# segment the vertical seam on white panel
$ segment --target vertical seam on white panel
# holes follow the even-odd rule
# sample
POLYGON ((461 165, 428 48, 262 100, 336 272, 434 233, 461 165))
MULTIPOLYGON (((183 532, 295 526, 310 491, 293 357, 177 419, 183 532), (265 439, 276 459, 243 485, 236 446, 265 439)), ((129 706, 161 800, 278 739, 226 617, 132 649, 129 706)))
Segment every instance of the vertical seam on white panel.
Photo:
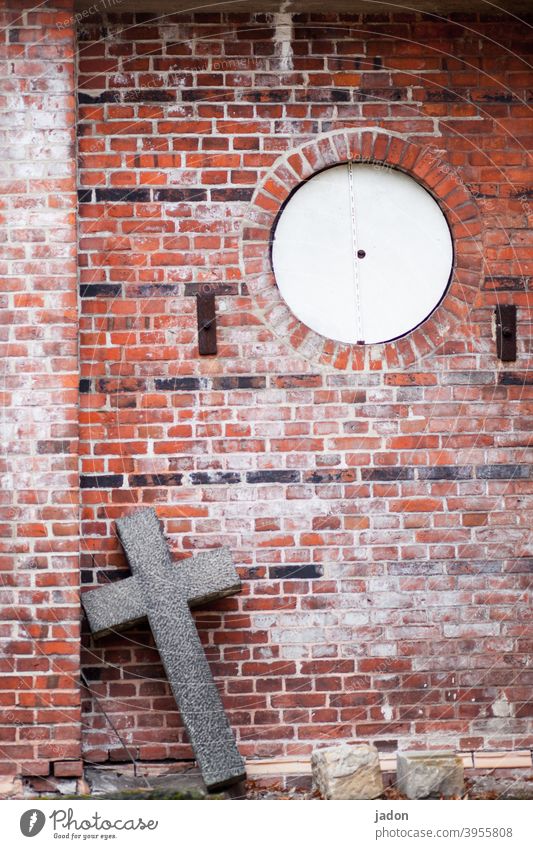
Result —
POLYGON ((357 230, 356 207, 355 184, 353 161, 351 158, 348 164, 348 170, 350 193, 351 225, 352 241, 352 260, 354 291, 356 319, 357 341, 360 344, 364 344, 364 339, 362 315, 361 300, 358 257, 357 258, 358 242, 357 230))

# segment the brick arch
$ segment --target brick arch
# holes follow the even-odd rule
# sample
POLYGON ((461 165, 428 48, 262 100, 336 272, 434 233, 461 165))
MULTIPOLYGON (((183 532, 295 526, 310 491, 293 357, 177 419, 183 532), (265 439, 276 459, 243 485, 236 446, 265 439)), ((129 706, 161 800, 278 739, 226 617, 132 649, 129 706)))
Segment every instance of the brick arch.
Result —
POLYGON ((381 368, 398 369, 406 368, 425 356, 438 350, 443 343, 466 333, 473 334, 475 330, 468 325, 468 315, 478 293, 483 270, 480 236, 482 229, 480 212, 470 193, 452 169, 440 161, 433 149, 415 144, 398 135, 374 129, 336 132, 313 140, 290 152, 274 165, 255 192, 244 225, 241 244, 241 265, 247 287, 265 322, 282 338, 301 354, 317 363, 339 369, 360 370, 381 368), (450 285, 441 303, 422 324, 406 335, 390 342, 361 346, 326 339, 305 325, 293 314, 282 298, 275 280, 270 257, 271 238, 275 223, 285 203, 297 187, 320 171, 350 160, 396 168, 415 178, 438 202, 445 214, 452 233, 454 248, 454 265, 450 285))

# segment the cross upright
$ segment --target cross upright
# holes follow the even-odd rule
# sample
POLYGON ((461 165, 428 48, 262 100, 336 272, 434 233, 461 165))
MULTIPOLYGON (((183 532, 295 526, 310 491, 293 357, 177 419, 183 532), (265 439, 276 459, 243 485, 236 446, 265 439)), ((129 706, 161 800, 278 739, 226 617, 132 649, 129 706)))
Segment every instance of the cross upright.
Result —
POLYGON ((242 587, 228 550, 221 548, 200 553, 178 565, 174 565, 154 509, 143 509, 116 520, 117 530, 132 572, 131 577, 82 594, 82 602, 92 631, 96 637, 122 629, 147 617, 164 666, 206 786, 212 790, 241 781, 245 776, 245 765, 239 753, 200 641, 189 608, 238 592, 242 587))

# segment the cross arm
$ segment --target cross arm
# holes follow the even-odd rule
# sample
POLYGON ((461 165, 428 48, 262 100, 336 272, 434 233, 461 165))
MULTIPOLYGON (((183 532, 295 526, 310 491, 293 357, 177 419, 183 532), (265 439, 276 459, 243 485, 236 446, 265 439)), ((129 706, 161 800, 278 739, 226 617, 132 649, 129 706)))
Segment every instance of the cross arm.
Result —
MULTIPOLYGON (((96 638, 127 627, 146 618, 146 609, 139 585, 135 577, 131 577, 82 593, 82 603, 89 622, 90 628, 96 638)), ((184 595, 190 607, 195 607, 213 600, 227 596, 241 590, 241 582, 233 564, 230 551, 224 548, 201 552, 179 564, 173 566, 177 571, 182 582, 184 595)))
POLYGON ((231 552, 226 548, 217 548, 198 553, 193 557, 186 560, 176 567, 183 574, 184 591, 190 607, 194 607, 208 602, 240 591, 242 587, 240 579, 233 564, 231 552))
POLYGON ((169 580, 179 580, 181 584, 181 594, 191 607, 240 591, 241 583, 233 564, 230 551, 226 548, 211 549, 198 553, 176 565, 172 560, 160 523, 154 510, 149 507, 117 519, 116 526, 123 547, 134 576, 138 574, 156 574, 161 569, 166 570, 169 580))
POLYGON ((97 637, 125 628, 134 623, 140 621, 146 617, 146 610, 144 601, 136 578, 132 576, 96 589, 83 593, 81 599, 92 633, 97 637))

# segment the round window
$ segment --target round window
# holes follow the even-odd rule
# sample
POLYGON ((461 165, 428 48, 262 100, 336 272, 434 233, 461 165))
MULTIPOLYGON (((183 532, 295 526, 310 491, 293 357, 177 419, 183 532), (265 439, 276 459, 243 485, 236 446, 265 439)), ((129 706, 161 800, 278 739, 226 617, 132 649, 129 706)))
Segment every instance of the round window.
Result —
POLYGON ((381 343, 403 336, 421 324, 441 302, 449 283, 453 264, 453 248, 450 230, 442 211, 430 194, 412 178, 402 172, 378 165, 347 163, 320 172, 301 185, 291 196, 282 210, 275 225, 272 247, 272 265, 280 293, 294 314, 309 327, 327 338, 346 343, 381 343))

